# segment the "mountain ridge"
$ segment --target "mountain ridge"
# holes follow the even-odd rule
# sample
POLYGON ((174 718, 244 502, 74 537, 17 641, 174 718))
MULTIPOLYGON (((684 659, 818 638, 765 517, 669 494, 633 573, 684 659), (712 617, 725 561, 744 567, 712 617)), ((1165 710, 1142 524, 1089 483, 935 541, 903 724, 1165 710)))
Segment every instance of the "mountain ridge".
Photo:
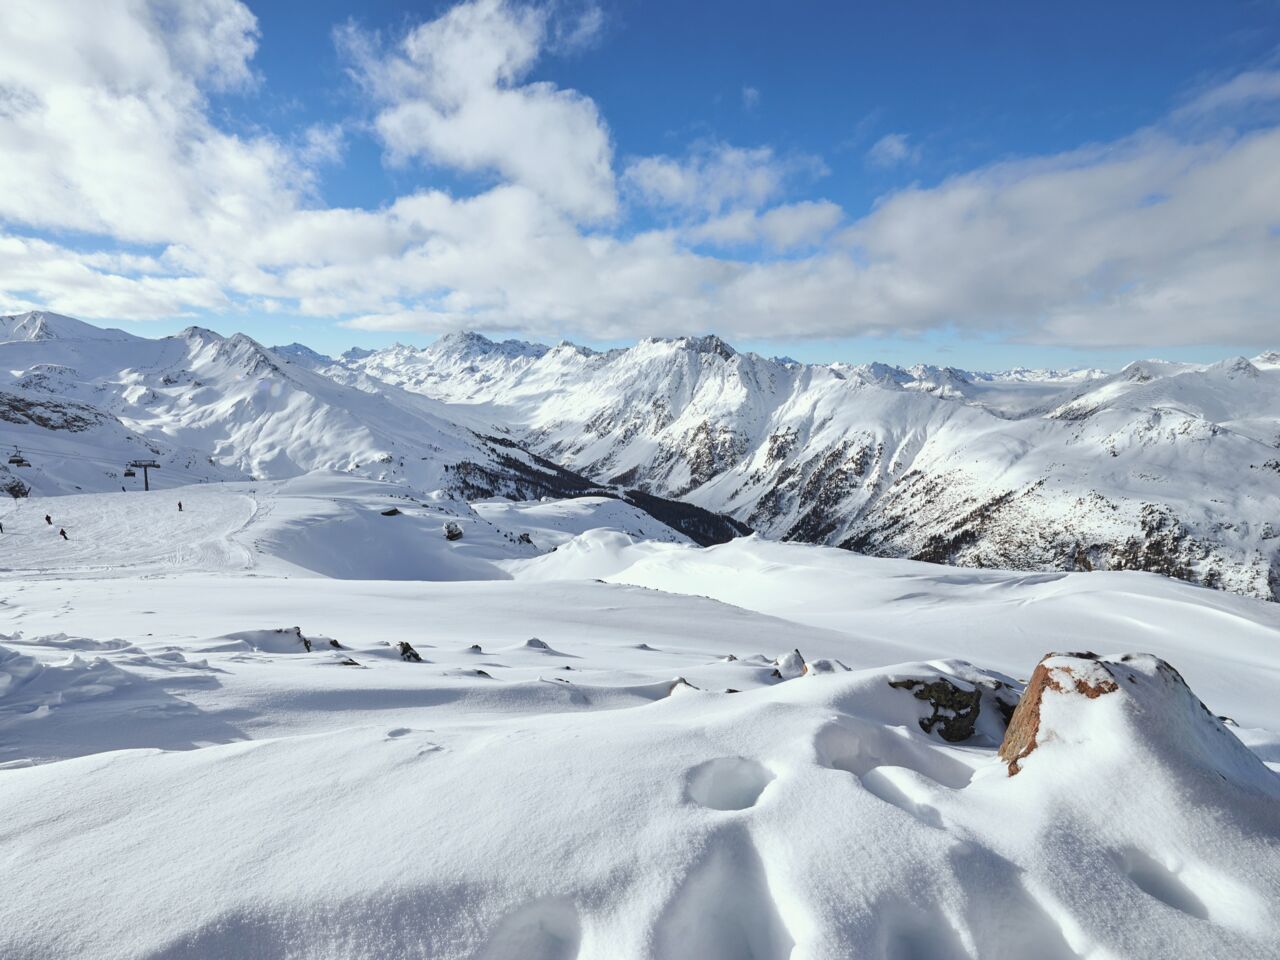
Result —
POLYGON ((160 482, 283 477, 314 470, 347 472, 472 499, 500 493, 522 498, 597 493, 662 502, 668 512, 701 511, 687 523, 712 525, 721 537, 753 529, 770 538, 829 544, 876 555, 1025 570, 1139 569, 1271 600, 1280 593, 1280 483, 1280 366, 1262 355, 1207 364, 1137 361, 1110 375, 1096 370, 976 372, 928 365, 802 364, 737 350, 717 336, 652 338, 604 352, 458 333, 422 349, 402 345, 329 357, 297 344, 270 350, 242 333, 227 337, 196 326, 167 338, 75 336, 79 321, 54 321, 63 337, 36 336, 42 325, 26 315, 3 320, 25 338, 0 342, 0 443, 42 451, 41 464, 58 463, 57 471, 0 467, 0 483, 52 494, 118 483, 124 459, 151 455, 168 466, 160 482))
POLYGON ((649 338, 607 353, 579 353, 562 346, 518 356, 483 347, 487 338, 470 334, 465 358, 448 346, 378 351, 327 373, 341 377, 352 371, 476 411, 551 460, 601 481, 631 484, 733 516, 771 537, 839 545, 879 555, 1022 569, 1145 569, 1274 600, 1280 584, 1280 564, 1267 521, 1280 507, 1269 467, 1280 441, 1280 379, 1264 359, 1229 358, 1213 365, 1139 360, 1119 370, 977 372, 920 364, 907 368, 881 364, 797 364, 737 351, 719 338, 649 338))

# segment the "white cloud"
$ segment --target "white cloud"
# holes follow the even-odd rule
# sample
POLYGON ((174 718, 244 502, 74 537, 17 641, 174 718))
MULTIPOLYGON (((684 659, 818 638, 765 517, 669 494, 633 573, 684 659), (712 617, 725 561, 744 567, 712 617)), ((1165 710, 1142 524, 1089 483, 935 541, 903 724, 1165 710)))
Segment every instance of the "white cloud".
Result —
POLYGON ((4 91, 0 120, 0 219, 41 228, 66 228, 107 235, 132 243, 205 242, 211 234, 231 235, 248 228, 251 222, 292 205, 296 194, 308 186, 308 176, 285 148, 270 138, 241 139, 216 129, 205 114, 204 90, 242 87, 254 81, 248 62, 256 47, 257 23, 246 7, 233 0, 111 0, 74 6, 43 0, 9 0, 0 21, 0 90, 4 91))
POLYGON ((774 247, 780 250, 786 250, 818 243, 836 227, 843 217, 843 212, 839 206, 828 201, 806 201, 797 203, 779 206, 769 210, 761 216, 761 234, 774 247))
POLYGON ((341 159, 345 145, 345 132, 340 124, 316 124, 307 128, 304 132, 302 145, 299 151, 299 158, 308 165, 335 164, 341 159))
MULTIPOLYGON (((254 307, 345 321, 359 329, 440 329, 463 326, 609 339, 704 330, 751 338, 917 332, 944 326, 1077 345, 1273 342, 1280 281, 1280 128, 1256 124, 1245 134, 1214 118, 1269 93, 1275 75, 1249 75, 1198 95, 1196 125, 1171 123, 1109 144, 985 167, 937 184, 890 193, 859 219, 830 202, 795 198, 826 170, 818 159, 702 141, 675 155, 632 158, 618 179, 634 206, 619 211, 607 128, 587 96, 528 79, 542 51, 567 40, 545 10, 480 0, 454 8, 387 49, 367 34, 346 30, 343 40, 376 107, 377 129, 391 153, 490 174, 496 182, 468 197, 422 188, 373 210, 327 208, 317 202, 311 164, 341 162, 341 131, 320 127, 290 140, 229 135, 210 119, 207 91, 252 88, 257 25, 245 7, 230 0, 111 0, 79 6, 74 17, 47 0, 9 0, 0 27, 0 308, 43 306, 93 319, 143 318, 254 307), (105 238, 72 246, 22 234, 75 229, 105 238), (654 212, 669 225, 634 232, 654 212)), ((904 136, 898 163, 915 148, 904 136)))
POLYGON ((685 232, 694 243, 707 243, 725 246, 743 246, 762 243, 776 251, 787 251, 816 245, 828 236, 843 219, 843 211, 837 204, 823 200, 781 204, 761 213, 747 209, 738 209, 694 225, 685 232))
POLYGON ((382 105, 374 124, 393 161, 400 162, 415 158, 470 171, 490 171, 535 190, 549 202, 578 218, 593 221, 611 216, 616 208, 609 132, 591 99, 547 82, 523 83, 548 41, 548 14, 540 8, 514 5, 503 0, 476 0, 454 7, 438 19, 415 27, 389 54, 380 49, 376 39, 350 25, 339 32, 339 41, 353 62, 354 73, 382 105))
POLYGON ((1056 156, 999 165, 954 178, 932 189, 908 189, 890 197, 845 236, 868 263, 861 286, 875 294, 859 306, 864 319, 918 329, 950 322, 964 327, 1003 330, 1018 338, 1091 345, 1263 342, 1274 338, 1275 304, 1280 296, 1280 239, 1271 232, 1280 219, 1280 130, 1270 129, 1239 137, 1228 135, 1202 142, 1184 142, 1158 132, 1144 132, 1120 142, 1056 156))
POLYGON ((203 277, 169 275, 153 259, 116 254, 81 254, 45 241, 0 234, 0 312, 8 313, 43 308, 91 320, 124 317, 146 319, 177 316, 194 308, 223 309, 231 305, 217 283, 203 277))
POLYGON ((781 194, 788 180, 800 177, 812 178, 826 174, 826 168, 818 158, 803 155, 780 157, 771 147, 741 148, 718 142, 702 142, 694 145, 687 157, 653 156, 634 159, 625 167, 623 180, 640 201, 656 206, 716 213, 731 207, 758 208, 781 194))
POLYGON ((760 101, 760 92, 756 87, 750 86, 743 86, 741 92, 741 97, 743 109, 749 112, 755 109, 758 105, 760 101))
MULTIPOLYGON (((603 10, 594 0, 589 0, 574 13, 551 17, 552 41, 550 47, 557 52, 571 53, 594 46, 603 36, 606 20, 603 10)), ((567 13, 562 9, 556 12, 567 13)))
POLYGON ((867 159, 870 164, 877 167, 888 168, 907 163, 915 163, 919 158, 919 148, 911 143, 908 136, 902 133, 890 133, 883 136, 873 144, 867 153, 867 159))
POLYGON ((1266 103, 1280 101, 1280 71, 1270 70, 1254 70, 1241 73, 1222 83, 1202 90, 1174 113, 1175 119, 1188 120, 1232 110, 1254 107, 1266 103))

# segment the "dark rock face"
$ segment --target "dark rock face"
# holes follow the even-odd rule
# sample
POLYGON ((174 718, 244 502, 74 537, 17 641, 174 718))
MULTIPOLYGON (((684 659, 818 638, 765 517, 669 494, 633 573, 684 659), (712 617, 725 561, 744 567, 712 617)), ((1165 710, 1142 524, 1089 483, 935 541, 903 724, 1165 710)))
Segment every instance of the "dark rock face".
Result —
POLYGON ((681 441, 675 455, 685 461, 689 470, 689 481, 686 489, 674 493, 682 494, 699 487, 734 465, 745 455, 749 448, 747 438, 726 425, 703 421, 681 441))
POLYGON ((18 478, 0 474, 0 491, 16 500, 28 496, 30 492, 30 486, 18 478))
POLYGON ((28 424, 54 431, 81 432, 98 425, 110 422, 113 418, 88 404, 63 399, 55 400, 43 397, 25 396, 7 392, 0 392, 0 420, 20 425, 28 424))
POLYGON ((387 510, 381 511, 381 515, 389 517, 397 516, 401 514, 401 511, 397 508, 393 507, 387 510))
POLYGON ((402 659, 408 662, 420 663, 424 660, 409 643, 405 641, 401 641, 397 645, 399 653, 402 659))
POLYGON ((960 742, 973 736, 981 707, 981 693, 980 689, 965 690, 944 678, 931 681, 908 679, 889 682, 890 687, 909 691, 917 699, 929 703, 932 708, 932 714, 919 720, 920 727, 928 734, 936 728, 940 737, 949 742, 960 742))
POLYGON ((613 477, 605 487, 527 450, 507 438, 484 436, 482 440, 491 446, 502 471, 466 461, 454 465, 452 472, 461 492, 470 501, 500 494, 515 499, 537 499, 542 496, 564 497, 601 496, 620 499, 684 534, 700 546, 709 546, 753 533, 751 527, 735 519, 683 501, 662 496, 633 487, 639 474, 635 470, 613 477), (620 492, 616 486, 631 487, 620 492))
POLYGON ((448 521, 444 524, 443 533, 446 539, 450 541, 455 541, 460 540, 463 536, 462 528, 455 521, 448 521))
POLYGON ((655 496, 639 489, 631 489, 626 491, 622 499, 663 523, 680 531, 700 546, 708 546, 726 542, 738 536, 750 535, 753 531, 747 525, 730 517, 681 501, 655 496))
MULTIPOLYGON (((1121 546, 1111 551, 1110 569, 1123 570, 1140 570, 1159 573, 1174 578, 1196 582, 1196 577, 1188 561, 1195 547, 1187 531, 1168 508, 1145 503, 1140 518, 1142 535, 1131 537, 1121 546)), ((1221 586, 1214 583, 1205 583, 1206 586, 1221 586)))

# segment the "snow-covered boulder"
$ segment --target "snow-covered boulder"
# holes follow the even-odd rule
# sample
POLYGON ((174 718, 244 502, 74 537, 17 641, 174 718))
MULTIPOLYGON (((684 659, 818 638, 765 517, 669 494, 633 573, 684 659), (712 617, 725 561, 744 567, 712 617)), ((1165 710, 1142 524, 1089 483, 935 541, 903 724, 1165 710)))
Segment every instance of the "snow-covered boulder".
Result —
POLYGON ((1180 673, 1164 660, 1149 654, 1101 656, 1091 653, 1048 654, 1037 666, 1014 713, 999 752, 1011 776, 1044 764, 1106 764, 1131 758, 1134 772, 1149 764, 1184 775, 1223 781, 1256 792, 1280 796, 1280 780, 1190 690, 1180 673))
MULTIPOLYGON (((232 652, 247 652, 284 654, 312 652, 312 639, 304 635, 298 626, 286 628, 262 629, 234 632, 212 640, 198 648, 203 652, 211 653, 232 652)), ((337 646, 335 642, 330 641, 330 646, 337 646)))
POLYGON ((792 679, 803 675, 806 671, 806 662, 799 650, 795 649, 789 653, 780 656, 773 661, 774 668, 773 677, 780 679, 792 679))

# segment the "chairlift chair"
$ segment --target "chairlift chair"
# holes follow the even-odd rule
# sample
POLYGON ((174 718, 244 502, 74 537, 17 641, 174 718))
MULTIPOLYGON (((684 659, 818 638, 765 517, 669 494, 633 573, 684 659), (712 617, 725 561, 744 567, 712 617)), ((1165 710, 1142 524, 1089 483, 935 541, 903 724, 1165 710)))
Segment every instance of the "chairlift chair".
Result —
POLYGON ((24 459, 19 451, 15 450, 13 454, 8 459, 8 463, 11 465, 23 465, 24 459))
POLYGON ((127 478, 136 477, 136 472, 132 468, 126 467, 122 475, 127 478))

